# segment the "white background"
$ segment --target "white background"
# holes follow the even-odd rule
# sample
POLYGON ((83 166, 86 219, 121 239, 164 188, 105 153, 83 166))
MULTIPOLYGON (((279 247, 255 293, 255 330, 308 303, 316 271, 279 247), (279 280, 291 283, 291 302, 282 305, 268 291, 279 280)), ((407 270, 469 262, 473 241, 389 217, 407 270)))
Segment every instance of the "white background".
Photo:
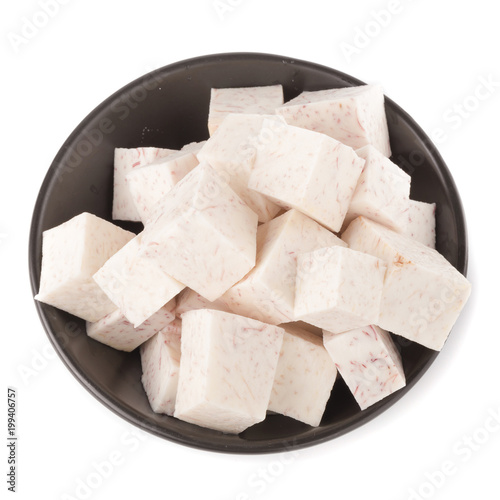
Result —
MULTIPOLYGON (((19 474, 17 496, 23 499, 198 498, 231 500, 249 498, 347 498, 414 499, 499 498, 500 423, 494 425, 491 415, 500 412, 499 370, 500 334, 498 324, 498 217, 500 76, 498 19, 487 0, 468 2, 419 0, 381 1, 308 1, 222 0, 217 11, 212 0, 174 1, 65 0, 45 25, 20 42, 25 18, 40 21, 41 3, 34 0, 1 3, 2 92, 0 201, 2 337, 8 342, 2 352, 3 387, 14 386, 18 391, 19 474), (442 128, 447 137, 438 144, 461 193, 468 221, 470 248, 469 275, 474 292, 441 355, 419 383, 400 402, 374 421, 339 439, 288 455, 234 456, 197 451, 145 434, 115 416, 84 390, 53 353, 36 314, 29 285, 27 251, 30 217, 39 187, 58 148, 88 112, 117 89, 150 70, 191 56, 228 51, 268 52, 317 62, 346 72, 365 81, 384 85, 385 93, 410 113, 429 135, 442 128), (115 459, 113 470, 96 477, 95 464, 115 459), (376 21, 373 14, 389 8, 397 12, 376 21), (481 101, 473 97, 484 79, 492 88, 479 90, 481 101), (357 52, 346 56, 342 43, 352 45, 357 52), (89 480, 93 487, 88 491, 77 486, 89 480), (369 29, 368 40, 358 33, 369 29)), ((2 498, 7 486, 2 478, 2 498)), ((6 449, 0 459, 6 465, 6 449)))

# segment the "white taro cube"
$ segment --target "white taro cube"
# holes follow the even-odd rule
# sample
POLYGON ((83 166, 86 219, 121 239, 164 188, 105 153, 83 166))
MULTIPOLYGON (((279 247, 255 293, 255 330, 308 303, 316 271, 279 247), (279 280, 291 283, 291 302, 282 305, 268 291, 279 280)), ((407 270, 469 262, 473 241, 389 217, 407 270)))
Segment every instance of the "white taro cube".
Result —
POLYGON ((355 149, 371 144, 387 157, 391 155, 389 136, 384 104, 384 97, 382 88, 377 85, 364 85, 353 87, 313 91, 305 91, 276 110, 276 113, 284 117, 289 124, 326 134, 355 149))
POLYGON ((399 167, 378 151, 375 147, 368 145, 356 151, 358 155, 365 160, 364 169, 360 176, 344 222, 345 227, 357 216, 362 215, 398 231, 404 231, 408 224, 408 219, 410 202, 409 198, 411 177, 399 167))
POLYGON ((363 410, 405 386, 406 382, 401 357, 389 333, 374 325, 368 326, 337 334, 325 331, 323 338, 324 345, 349 389, 360 407, 363 410))
POLYGON ((351 223, 342 236, 351 248, 376 256, 383 260, 388 265, 381 302, 379 319, 375 323, 382 328, 435 350, 441 349, 470 294, 471 287, 467 279, 448 262, 444 257, 434 250, 408 236, 393 231, 364 217, 359 217, 351 223))
POLYGON ((142 148, 116 148, 114 156, 114 172, 112 219, 119 220, 140 221, 140 217, 137 211, 127 184, 126 177, 132 171, 141 168, 157 159, 164 157, 176 151, 163 148, 149 147, 142 148))
POLYGON ((191 153, 195 155, 197 155, 206 143, 206 141, 201 141, 199 142, 192 142, 185 145, 181 148, 181 151, 185 153, 191 153))
POLYGON ((296 127, 285 125, 273 129, 273 124, 265 120, 262 127, 274 130, 257 151, 254 167, 249 179, 248 187, 264 195, 285 209, 295 208, 333 231, 339 231, 341 227, 365 161, 358 157, 353 149, 325 135, 296 127))
POLYGON ((378 320, 386 264, 381 259, 341 246, 334 246, 302 254, 298 256, 295 307, 295 318, 326 330, 337 333, 374 323, 378 320))
POLYGON ((312 333, 292 325, 283 325, 285 332, 268 409, 303 422, 313 426, 319 425, 336 378, 337 370, 331 358, 323 345, 322 338, 312 333))
MULTIPOLYGON (((263 195, 253 190, 248 188, 248 183, 255 161, 255 153, 261 142, 266 140, 265 134, 261 131, 264 120, 270 120, 267 124, 272 124, 274 128, 286 123, 281 117, 269 115, 247 114, 228 114, 217 130, 211 137, 197 155, 199 160, 207 162, 223 177, 227 178, 230 186, 251 209, 258 215, 259 221, 266 222, 273 218, 280 210, 278 206, 263 195)), ((268 133, 272 133, 271 129, 268 133)))
POLYGON ((143 238, 149 259, 157 264, 167 274, 178 280, 210 301, 214 301, 255 266, 256 245, 257 215, 241 200, 221 177, 207 163, 201 163, 160 200, 154 210, 156 214, 145 228, 143 238))
POLYGON ((414 200, 410 200, 408 224, 404 233, 405 234, 422 243, 429 247, 434 249, 436 244, 436 221, 435 217, 436 205, 435 203, 428 203, 414 200))
POLYGON ((142 383, 153 412, 173 415, 175 407, 181 354, 181 320, 176 318, 167 326, 157 333, 140 347, 140 351, 142 371, 142 383))
POLYGON ((91 214, 85 212, 58 226, 43 232, 41 277, 39 293, 34 297, 39 301, 56 307, 91 322, 97 321, 117 308, 106 296, 92 278, 93 274, 114 254, 136 235, 91 214))
POLYGON ((231 88, 215 88, 211 89, 211 93, 208 122, 209 135, 213 135, 223 121, 227 114, 234 113, 267 114, 274 114, 275 109, 283 104, 283 90, 281 85, 274 85, 270 86, 231 88))
POLYGON ((180 151, 158 159, 142 168, 132 170, 126 177, 126 182, 141 221, 146 224, 151 215, 151 210, 160 199, 167 193, 186 175, 199 163, 194 153, 184 151, 180 151))
POLYGON ((180 317, 184 313, 191 310, 204 309, 210 309, 230 312, 229 307, 223 299, 224 296, 212 302, 206 299, 194 291, 186 287, 177 297, 176 316, 180 317))
POLYGON ((186 287, 180 283, 162 270, 156 261, 148 258, 148 248, 142 244, 143 232, 133 239, 110 259, 106 263, 94 276, 95 281, 135 328, 143 323, 186 287))
POLYGON ((331 232, 297 210, 293 209, 267 223, 260 225, 257 232, 257 254, 256 265, 245 277, 226 292, 222 298, 233 312, 272 324, 277 324, 294 321, 294 310, 297 257, 300 253, 309 251, 319 248, 337 245, 346 246, 346 244, 331 232))
POLYGON ((119 350, 130 352, 143 343, 174 320, 176 303, 174 298, 171 301, 161 308, 158 311, 136 328, 128 321, 123 313, 118 309, 107 315, 94 323, 87 322, 86 328, 88 336, 102 343, 119 350))
POLYGON ((236 434, 265 419, 279 357, 284 332, 282 328, 221 311, 202 309, 187 312, 182 315, 181 355, 178 391, 174 416, 180 419, 194 424, 228 433, 236 434))

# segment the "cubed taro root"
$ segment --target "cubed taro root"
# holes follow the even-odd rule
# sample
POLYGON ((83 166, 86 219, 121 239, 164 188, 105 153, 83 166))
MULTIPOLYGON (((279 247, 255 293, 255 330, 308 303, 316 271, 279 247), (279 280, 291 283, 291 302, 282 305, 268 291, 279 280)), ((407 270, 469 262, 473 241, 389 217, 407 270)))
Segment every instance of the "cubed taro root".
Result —
POLYGON ((39 293, 34 298, 40 301, 46 303, 75 315, 88 321, 95 322, 113 311, 116 307, 94 281, 92 277, 104 264, 111 257, 133 238, 134 234, 91 214, 85 212, 54 228, 44 231, 42 246, 42 263, 39 293))
POLYGON ((381 87, 377 85, 364 85, 352 87, 314 91, 305 91, 276 110, 276 113, 284 117, 289 124, 326 134, 355 149, 371 144, 386 156, 390 158, 391 152, 388 128, 384 104, 384 95, 381 87))
POLYGON ((283 119, 275 115, 241 114, 228 114, 217 130, 207 142, 197 155, 199 160, 209 163, 223 178, 227 178, 229 185, 242 200, 258 215, 259 221, 264 222, 269 221, 279 212, 280 208, 265 196, 249 188, 248 184, 249 178, 254 166, 256 150, 264 139, 262 125, 266 119, 275 127, 286 124, 283 119))
POLYGON ((114 156, 113 193, 112 218, 115 220, 140 221, 140 217, 138 213, 127 185, 126 175, 136 169, 139 169, 152 162, 175 152, 175 150, 152 147, 146 147, 144 148, 116 148, 114 156))
POLYGON ((293 325, 281 325, 285 330, 283 341, 268 409, 303 422, 313 426, 319 425, 332 389, 336 379, 337 371, 332 359, 324 348, 322 338, 312 333, 293 325))
POLYGON ((410 191, 410 176, 371 145, 368 145, 356 151, 357 155, 366 160, 363 170, 360 176, 344 222, 345 227, 356 217, 362 215, 398 231, 405 231, 408 225, 410 201, 409 197, 410 191))
POLYGON ((210 165, 201 163, 185 177, 168 193, 160 200, 154 210, 155 214, 143 232, 143 246, 149 260, 157 264, 162 271, 194 290, 209 301, 214 301, 255 266, 256 246, 257 216, 235 193, 210 165))
POLYGON ((376 322, 378 319, 386 265, 381 259, 341 246, 328 247, 299 255, 297 267, 297 283, 295 303, 295 318, 323 329, 337 333, 376 322))
POLYGON ((181 320, 177 318, 139 347, 140 351, 142 371, 142 383, 153 412, 173 415, 175 407, 181 354, 181 320))
POLYGON ((94 323, 87 322, 86 328, 88 336, 102 343, 119 350, 130 352, 143 343, 174 320, 176 303, 175 299, 173 299, 161 308, 149 318, 136 328, 130 323, 122 312, 118 309, 107 315, 94 323))
POLYGON ((337 334, 325 331, 323 338, 324 345, 359 406, 363 410, 405 386, 406 382, 401 357, 388 332, 374 325, 364 327, 337 334))
POLYGON ((331 232, 297 210, 292 209, 269 222, 259 226, 257 233, 257 254, 256 265, 246 276, 227 291, 222 297, 224 301, 233 312, 272 324, 276 324, 293 321, 295 317, 294 312, 297 260, 297 256, 301 253, 324 247, 328 247, 336 245, 347 246, 344 242, 331 232))
POLYGON ((265 119, 262 127, 269 127, 273 132, 257 151, 254 166, 248 182, 248 187, 264 195, 283 208, 295 208, 333 231, 340 231, 365 161, 356 155, 353 149, 326 135, 289 125, 282 125, 273 129, 273 123, 265 119))
POLYGON ((106 263, 94 276, 95 282, 99 285, 109 298, 135 328, 142 324, 179 293, 186 286, 164 272, 154 260, 148 258, 147 249, 142 245, 143 231, 133 239, 111 258, 106 263))
POLYGON ((202 309, 187 312, 182 315, 181 358, 178 389, 174 416, 182 420, 202 426, 228 433, 239 433, 248 427, 264 420, 269 401, 277 366, 284 333, 282 328, 226 312, 202 309))
POLYGON ((441 350, 460 312, 464 306, 470 294, 471 286, 467 279, 458 271, 438 252, 406 235, 401 234, 363 217, 359 217, 353 221, 342 235, 342 239, 348 243, 349 247, 375 256, 383 260, 388 265, 380 305, 380 315, 375 325, 435 350, 441 350))
POLYGON ((187 311, 201 309, 210 309, 231 312, 226 302, 223 298, 224 296, 214 301, 209 301, 193 290, 186 288, 177 296, 176 316, 179 317, 187 311))
POLYGON ((151 210, 160 199, 167 193, 186 175, 199 163, 196 157, 193 153, 185 151, 180 151, 158 159, 142 168, 132 170, 126 177, 126 182, 136 209, 141 221, 146 224, 151 216, 151 210))
POLYGON ((429 247, 434 249, 436 244, 436 217, 435 219, 436 204, 412 200, 409 200, 409 212, 408 223, 404 234, 405 234, 422 243, 429 247))
POLYGON ((208 127, 210 135, 214 134, 228 113, 236 113, 267 114, 274 114, 275 109, 283 104, 283 90, 281 85, 273 85, 271 86, 231 88, 215 88, 211 89, 211 96, 209 110, 208 127))

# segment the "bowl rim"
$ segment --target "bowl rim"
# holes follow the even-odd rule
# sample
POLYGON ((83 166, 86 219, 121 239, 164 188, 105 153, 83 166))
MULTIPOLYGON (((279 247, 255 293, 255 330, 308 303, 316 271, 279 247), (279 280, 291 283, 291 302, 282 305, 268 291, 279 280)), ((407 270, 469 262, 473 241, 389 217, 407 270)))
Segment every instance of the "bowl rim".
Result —
MULTIPOLYGON (((240 454, 254 454, 277 453, 304 448, 326 442, 345 434, 367 423, 388 409, 409 391, 421 378, 438 356, 438 351, 433 352, 414 377, 404 388, 391 395, 390 400, 386 400, 384 404, 358 413, 349 424, 333 432, 327 427, 317 427, 313 436, 269 439, 258 441, 244 441, 242 445, 237 442, 229 447, 215 443, 208 439, 201 442, 197 439, 159 426, 143 418, 132 408, 114 400, 94 383, 89 378, 81 368, 72 363, 61 344, 52 331, 42 308, 42 304, 33 299, 39 317, 49 340, 60 358, 75 378, 102 404, 124 420, 145 431, 172 442, 207 451, 240 454)), ((51 163, 40 188, 34 207, 30 226, 28 250, 30 282, 33 295, 38 292, 37 259, 36 250, 40 219, 47 201, 46 193, 55 179, 61 160, 71 144, 84 128, 119 96, 130 91, 142 83, 145 77, 161 76, 188 67, 225 62, 248 60, 264 60, 286 64, 297 64, 314 70, 329 73, 344 81, 348 86, 357 85, 367 85, 363 81, 330 67, 317 63, 275 54, 255 52, 228 52, 202 55, 175 62, 146 73, 120 88, 94 108, 76 127, 62 145, 51 163)), ((468 244, 466 220, 460 196, 450 171, 436 147, 428 136, 409 114, 385 95, 385 107, 391 109, 401 120, 405 121, 427 149, 426 153, 439 165, 439 172, 448 186, 454 209, 454 217, 456 221, 458 241, 463 242, 457 255, 457 268, 466 277, 468 262, 468 244)))

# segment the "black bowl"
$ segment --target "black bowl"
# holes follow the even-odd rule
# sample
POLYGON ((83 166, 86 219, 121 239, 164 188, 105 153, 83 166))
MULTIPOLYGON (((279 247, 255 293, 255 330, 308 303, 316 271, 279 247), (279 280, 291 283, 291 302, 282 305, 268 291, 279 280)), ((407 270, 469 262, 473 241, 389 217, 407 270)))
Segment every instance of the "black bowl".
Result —
MULTIPOLYGON (((189 142, 207 139, 207 117, 211 87, 233 87, 283 84, 286 101, 296 96, 302 91, 358 85, 364 82, 324 66, 274 55, 247 53, 232 53, 201 57, 176 63, 150 73, 126 86, 107 99, 85 118, 65 142, 52 163, 41 188, 34 211, 29 244, 29 263, 33 293, 38 292, 41 264, 42 232, 66 221, 84 210, 111 221, 113 159, 114 147, 156 146, 176 149, 189 142)), ((437 356, 437 352, 396 336, 396 344, 402 355, 407 381, 406 387, 364 411, 360 410, 340 377, 336 382, 320 426, 316 429, 281 415, 269 415, 266 420, 235 436, 206 429, 151 411, 140 381, 141 370, 138 352, 126 353, 114 350, 87 337, 83 321, 53 307, 35 302, 39 315, 50 340, 63 361, 76 378, 99 400, 122 418, 156 435, 183 444, 216 451, 252 453, 279 451, 307 446, 328 440, 350 431, 380 414, 410 390, 437 356)), ((450 173, 434 145, 412 118, 390 99, 385 100, 394 161, 412 176, 412 199, 437 203, 437 249, 464 275, 467 264, 467 242, 465 220, 458 192, 450 173)), ((122 223, 122 227, 139 232, 140 224, 122 223)))

